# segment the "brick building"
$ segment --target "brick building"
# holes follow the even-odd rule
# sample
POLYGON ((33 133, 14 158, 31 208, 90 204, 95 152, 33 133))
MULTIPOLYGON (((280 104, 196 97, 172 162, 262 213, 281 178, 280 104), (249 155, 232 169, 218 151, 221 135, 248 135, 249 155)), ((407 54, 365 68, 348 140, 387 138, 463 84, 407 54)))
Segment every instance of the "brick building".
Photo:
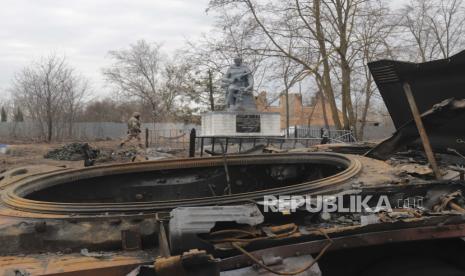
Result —
MULTIPOLYGON (((312 102, 309 106, 303 105, 301 94, 289 93, 289 118, 290 116, 289 125, 292 126, 323 126, 325 125, 322 101, 317 96, 313 98, 312 102)), ((255 97, 258 110, 262 112, 279 112, 281 115, 281 127, 282 129, 286 128, 286 108, 285 95, 281 95, 279 99, 279 106, 273 106, 268 104, 266 92, 262 92, 257 96, 255 97)), ((325 102, 325 109, 329 126, 334 126, 331 110, 329 104, 325 102)), ((342 121, 342 113, 338 110, 339 116, 342 121)))

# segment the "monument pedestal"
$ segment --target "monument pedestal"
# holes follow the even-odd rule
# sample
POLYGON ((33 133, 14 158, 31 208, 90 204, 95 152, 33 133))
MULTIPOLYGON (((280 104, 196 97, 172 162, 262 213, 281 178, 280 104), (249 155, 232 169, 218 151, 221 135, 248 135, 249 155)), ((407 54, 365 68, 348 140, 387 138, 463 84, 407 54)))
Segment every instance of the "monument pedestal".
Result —
POLYGON ((249 137, 270 136, 282 136, 280 126, 280 113, 271 113, 251 111, 252 112, 218 111, 202 114, 201 125, 201 136, 212 136, 219 137, 223 136, 232 137, 244 137, 251 136, 249 137))

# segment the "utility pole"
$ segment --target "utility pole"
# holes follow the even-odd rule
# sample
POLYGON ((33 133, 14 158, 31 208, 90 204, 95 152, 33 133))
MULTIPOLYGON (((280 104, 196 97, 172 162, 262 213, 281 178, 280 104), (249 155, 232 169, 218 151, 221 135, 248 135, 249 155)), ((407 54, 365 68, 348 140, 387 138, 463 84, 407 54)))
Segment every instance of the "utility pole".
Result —
POLYGON ((210 105, 211 111, 214 111, 215 106, 214 105, 213 88, 213 85, 212 74, 211 70, 208 70, 208 83, 209 95, 210 105))

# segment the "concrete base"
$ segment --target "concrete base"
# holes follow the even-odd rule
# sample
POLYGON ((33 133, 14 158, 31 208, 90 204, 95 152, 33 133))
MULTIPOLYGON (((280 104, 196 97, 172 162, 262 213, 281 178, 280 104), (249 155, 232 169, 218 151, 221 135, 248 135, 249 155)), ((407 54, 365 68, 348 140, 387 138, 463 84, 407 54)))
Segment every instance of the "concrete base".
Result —
POLYGON ((255 136, 253 137, 262 136, 282 136, 280 126, 280 113, 249 112, 214 111, 216 112, 211 112, 202 114, 201 129, 201 136, 217 136, 240 137, 255 136))

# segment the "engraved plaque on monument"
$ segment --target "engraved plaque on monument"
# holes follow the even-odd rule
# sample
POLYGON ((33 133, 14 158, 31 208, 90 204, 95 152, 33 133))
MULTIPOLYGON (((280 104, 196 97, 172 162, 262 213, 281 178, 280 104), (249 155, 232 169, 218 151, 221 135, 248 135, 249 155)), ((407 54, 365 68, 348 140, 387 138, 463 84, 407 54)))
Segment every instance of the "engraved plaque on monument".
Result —
POLYGON ((241 133, 260 133, 261 129, 260 115, 258 114, 240 114, 236 115, 236 132, 241 133))

